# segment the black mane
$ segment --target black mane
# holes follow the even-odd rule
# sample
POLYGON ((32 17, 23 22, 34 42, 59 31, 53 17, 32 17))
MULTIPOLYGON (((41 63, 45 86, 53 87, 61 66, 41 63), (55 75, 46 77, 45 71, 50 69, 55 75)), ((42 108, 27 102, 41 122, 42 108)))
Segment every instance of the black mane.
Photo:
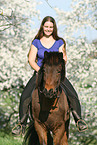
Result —
POLYGON ((55 65, 61 64, 62 62, 63 60, 64 62, 63 58, 63 54, 58 52, 49 52, 45 51, 44 55, 43 64, 42 62, 43 65, 46 64, 50 66, 55 65))

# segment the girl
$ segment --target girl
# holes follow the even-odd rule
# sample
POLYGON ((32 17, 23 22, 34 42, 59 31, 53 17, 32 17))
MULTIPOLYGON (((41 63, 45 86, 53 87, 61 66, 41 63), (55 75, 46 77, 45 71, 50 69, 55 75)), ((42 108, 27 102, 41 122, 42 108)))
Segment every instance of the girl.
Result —
MULTIPOLYGON (((15 134, 19 134, 22 128, 22 131, 23 133, 27 122, 28 114, 28 107, 31 101, 31 94, 33 91, 35 87, 36 73, 37 72, 38 72, 42 64, 42 61, 44 57, 44 52, 47 51, 49 52, 54 51, 58 51, 63 53, 63 59, 67 62, 66 48, 66 44, 63 38, 60 38, 57 33, 57 27, 54 18, 48 16, 44 18, 42 22, 39 30, 37 34, 32 42, 30 51, 29 52, 28 59, 29 63, 34 70, 35 70, 34 74, 26 86, 24 90, 20 99, 19 113, 20 119, 21 128, 19 128, 17 132, 14 129, 13 133, 15 134), (36 59, 37 57, 37 61, 36 63, 36 59)), ((76 92, 71 84, 67 78, 65 76, 64 82, 61 83, 62 90, 66 92, 66 94, 67 98, 70 109, 71 110, 75 121, 80 132, 86 130, 87 127, 85 122, 81 119, 81 108, 77 93, 76 92)))

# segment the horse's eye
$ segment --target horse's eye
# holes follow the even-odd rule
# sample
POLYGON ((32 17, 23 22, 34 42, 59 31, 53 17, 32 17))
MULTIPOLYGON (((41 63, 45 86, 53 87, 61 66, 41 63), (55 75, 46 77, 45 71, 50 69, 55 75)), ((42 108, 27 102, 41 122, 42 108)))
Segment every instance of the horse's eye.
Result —
POLYGON ((61 73, 61 70, 58 70, 58 73, 61 73))

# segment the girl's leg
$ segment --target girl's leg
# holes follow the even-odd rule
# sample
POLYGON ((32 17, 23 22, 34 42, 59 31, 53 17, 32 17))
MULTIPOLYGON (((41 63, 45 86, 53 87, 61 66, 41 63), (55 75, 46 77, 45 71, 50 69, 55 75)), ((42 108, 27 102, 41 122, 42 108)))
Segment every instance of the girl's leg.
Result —
POLYGON ((31 95, 35 87, 36 77, 36 73, 34 73, 34 74, 29 81, 24 89, 20 99, 19 111, 20 123, 14 127, 14 129, 12 131, 13 134, 18 135, 21 133, 25 133, 25 128, 27 123, 28 115, 28 109, 31 102, 31 95))
MULTIPOLYGON (((61 82, 61 86, 63 90, 66 94, 69 106, 72 112, 74 119, 76 123, 79 122, 79 120, 82 120, 81 113, 81 107, 80 102, 78 98, 78 96, 75 90, 72 85, 66 77, 64 80, 64 82, 61 82)), ((86 128, 86 123, 84 121, 80 121, 80 122, 79 130, 82 130, 80 129, 85 130, 86 128)))
POLYGON ((26 124, 26 122, 28 114, 28 107, 31 101, 31 95, 35 87, 36 78, 36 74, 34 74, 29 81, 24 89, 20 99, 19 112, 20 121, 21 123, 26 124))

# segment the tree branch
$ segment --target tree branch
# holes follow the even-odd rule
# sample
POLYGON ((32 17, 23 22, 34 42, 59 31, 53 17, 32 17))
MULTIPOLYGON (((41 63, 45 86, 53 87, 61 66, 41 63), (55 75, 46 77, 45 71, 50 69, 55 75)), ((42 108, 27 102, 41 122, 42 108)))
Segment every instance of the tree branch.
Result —
POLYGON ((0 32, 4 31, 10 28, 12 26, 8 26, 10 27, 5 28, 2 30, 0 30, 0 32))
POLYGON ((49 4, 48 0, 45 0, 48 5, 53 9, 53 7, 49 4))

